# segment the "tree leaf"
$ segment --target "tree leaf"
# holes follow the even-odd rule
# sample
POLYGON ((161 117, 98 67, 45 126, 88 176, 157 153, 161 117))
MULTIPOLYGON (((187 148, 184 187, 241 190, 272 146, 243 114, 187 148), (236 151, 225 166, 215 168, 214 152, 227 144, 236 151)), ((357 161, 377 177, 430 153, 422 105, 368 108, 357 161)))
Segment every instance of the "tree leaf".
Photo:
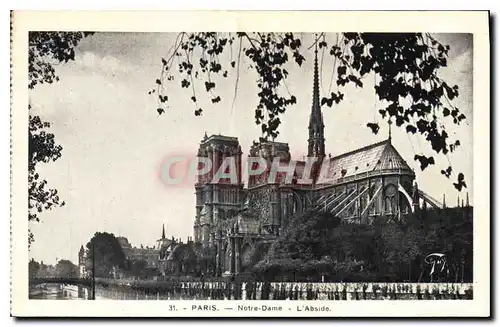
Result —
POLYGON ((367 127, 371 129, 373 133, 374 134, 378 134, 378 132, 380 128, 378 124, 376 123, 367 123, 367 127))
POLYGON ((407 133, 410 133, 415 134, 417 131, 416 127, 412 125, 407 125, 406 128, 407 133))

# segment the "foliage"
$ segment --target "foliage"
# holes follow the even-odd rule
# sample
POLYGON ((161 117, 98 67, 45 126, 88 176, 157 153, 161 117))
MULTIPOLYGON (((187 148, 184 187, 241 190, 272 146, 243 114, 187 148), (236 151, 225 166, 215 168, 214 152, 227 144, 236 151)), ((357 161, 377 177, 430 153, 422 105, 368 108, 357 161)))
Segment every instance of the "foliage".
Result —
POLYGON ((253 267, 262 260, 263 260, 268 252, 271 244, 262 242, 257 242, 250 253, 249 259, 248 262, 242 263, 242 269, 244 270, 248 270, 253 267))
MULTIPOLYGON (((38 266, 39 266, 39 268, 36 274, 35 278, 54 277, 55 275, 55 267, 51 265, 44 264, 43 261, 41 261, 38 266)), ((37 266, 37 262, 35 260, 31 265, 32 269, 36 264, 37 266)))
POLYGON ((340 220, 328 213, 311 211, 298 216, 291 221, 289 226, 286 230, 271 246, 265 258, 258 263, 255 267, 256 271, 269 275, 277 275, 284 272, 289 273, 300 273, 306 275, 310 275, 310 273, 325 270, 329 265, 333 265, 329 256, 331 254, 330 245, 333 240, 333 230, 339 226, 340 220))
POLYGON ((30 279, 35 278, 59 277, 74 278, 79 276, 79 268, 70 261, 65 259, 59 260, 55 266, 49 265, 44 264, 42 260, 41 264, 33 259, 29 261, 28 267, 29 277, 30 279))
POLYGON ((58 262, 55 267, 55 276, 58 277, 74 278, 79 277, 79 270, 77 266, 70 261, 68 260, 63 259, 58 262))
POLYGON ((471 281, 473 264, 472 255, 472 208, 449 208, 449 209, 424 211, 409 217, 403 222, 388 223, 378 222, 371 225, 365 224, 338 224, 335 217, 330 217, 325 213, 308 212, 294 218, 285 233, 273 244, 265 257, 255 265, 254 270, 270 278, 280 278, 287 276, 296 279, 311 278, 317 280, 324 274, 329 280, 354 282, 367 281, 390 281, 394 282, 409 281, 430 281, 429 273, 432 267, 424 262, 424 257, 431 253, 444 253, 447 257, 448 275, 440 277, 447 280, 462 280, 462 264, 464 272, 464 281, 471 281))
MULTIPOLYGON (((29 209, 28 220, 38 222, 40 213, 44 210, 49 210, 57 206, 63 206, 65 202, 60 200, 57 190, 48 187, 47 182, 36 171, 36 165, 41 162, 47 163, 56 160, 61 157, 62 148, 55 140, 55 135, 49 132, 50 123, 43 121, 39 116, 29 114, 29 144, 28 179, 29 198, 28 205, 29 209)), ((93 33, 87 32, 29 32, 28 88, 32 89, 39 84, 50 84, 59 80, 53 65, 74 60, 75 53, 74 48, 81 39, 93 33)), ((29 230, 28 235, 28 244, 34 241, 34 236, 29 230)), ((31 110, 31 104, 27 108, 31 110)))
MULTIPOLYGON (((64 201, 60 201, 57 190, 48 188, 46 180, 41 178, 35 169, 37 164, 41 162, 45 163, 57 160, 61 155, 62 147, 55 142, 54 135, 45 130, 51 126, 48 122, 43 122, 39 116, 33 116, 29 115, 29 150, 28 173, 29 190, 28 203, 29 212, 28 215, 29 221, 39 221, 38 214, 45 210, 49 210, 55 206, 64 205, 64 201)), ((30 232, 30 239, 32 242, 32 236, 30 232)))
POLYGON ((28 267, 29 279, 36 278, 40 268, 40 263, 39 263, 33 259, 32 258, 29 262, 28 267))
POLYGON ((92 271, 93 266, 95 263, 95 277, 111 277, 115 268, 123 269, 126 268, 126 258, 122 248, 114 235, 106 232, 96 232, 86 246, 86 267, 87 271, 92 271), (95 261, 93 257, 95 253, 95 261))
MULTIPOLYGON (((168 108, 169 95, 174 94, 169 83, 175 81, 178 73, 181 88, 191 88, 195 116, 201 116, 203 112, 195 90, 203 89, 209 94, 212 103, 220 102, 221 98, 217 91, 217 79, 227 79, 231 70, 236 70, 236 78, 233 105, 236 97, 243 53, 249 63, 247 69, 255 70, 258 102, 255 111, 255 123, 261 127, 262 133, 261 141, 279 136, 280 117, 289 107, 296 103, 296 97, 289 92, 286 82, 289 75, 287 67, 290 63, 302 66, 305 61, 304 51, 314 47, 320 51, 322 60, 325 54, 331 56, 335 63, 332 69, 329 94, 321 99, 321 105, 330 107, 344 99, 343 87, 350 84, 363 88, 363 78, 370 74, 375 74, 374 92, 386 106, 377 112, 383 117, 409 133, 422 135, 436 153, 444 155, 455 150, 460 144, 460 140, 450 140, 444 124, 460 124, 466 117, 451 101, 459 95, 458 86, 447 84, 438 74, 439 69, 446 66, 450 46, 441 44, 429 33, 398 33, 384 34, 362 33, 339 33, 335 42, 330 42, 324 33, 315 36, 314 44, 305 49, 301 38, 292 33, 217 33, 213 32, 183 33, 178 34, 174 44, 162 60, 162 72, 156 82, 157 87, 148 92, 158 97, 158 114, 164 114, 168 108), (338 91, 331 93, 331 84, 335 76, 338 91), (220 59, 222 54, 230 51, 230 59, 226 61, 220 59)), ((415 155, 414 159, 419 161, 422 170, 435 163, 433 156, 415 155)), ((458 172, 455 187, 459 190, 466 186, 464 174, 458 172)), ((377 122, 368 122, 367 126, 376 134, 380 128, 377 122)), ((451 165, 441 171, 449 179, 452 171, 451 165)))
POLYGON ((332 231, 340 225, 340 220, 328 213, 311 211, 299 216, 295 219, 293 219, 289 227, 284 234, 280 237, 281 243, 276 242, 272 245, 269 252, 272 257, 287 259, 316 260, 321 260, 325 255, 329 255, 329 244, 332 238, 332 231))
POLYGON ((146 269, 148 265, 147 261, 143 260, 134 260, 128 262, 129 273, 131 276, 143 278, 146 274, 146 269))
POLYGON ((79 268, 69 260, 63 259, 59 260, 55 266, 49 265, 44 264, 42 260, 41 264, 33 259, 29 261, 28 267, 29 277, 30 279, 35 278, 59 277, 64 278, 75 278, 79 277, 79 268))
POLYGON ((59 77, 55 73, 54 65, 76 59, 74 49, 79 42, 85 37, 93 34, 93 32, 29 32, 29 51, 28 72, 29 82, 28 86, 31 90, 38 84, 51 84, 54 82, 59 81, 59 77))

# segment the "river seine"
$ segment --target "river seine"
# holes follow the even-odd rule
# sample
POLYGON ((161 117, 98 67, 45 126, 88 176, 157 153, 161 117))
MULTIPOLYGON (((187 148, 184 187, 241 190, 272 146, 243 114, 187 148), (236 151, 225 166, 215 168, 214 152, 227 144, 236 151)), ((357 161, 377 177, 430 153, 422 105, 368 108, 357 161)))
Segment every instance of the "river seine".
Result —
MULTIPOLYGON (((30 287, 29 294, 29 299, 67 300, 89 300, 91 295, 89 287, 57 284, 42 284, 35 287, 30 287)), ((168 295, 157 293, 155 294, 137 291, 129 288, 120 288, 116 287, 110 288, 98 287, 96 289, 96 300, 165 300, 169 299, 168 295)))

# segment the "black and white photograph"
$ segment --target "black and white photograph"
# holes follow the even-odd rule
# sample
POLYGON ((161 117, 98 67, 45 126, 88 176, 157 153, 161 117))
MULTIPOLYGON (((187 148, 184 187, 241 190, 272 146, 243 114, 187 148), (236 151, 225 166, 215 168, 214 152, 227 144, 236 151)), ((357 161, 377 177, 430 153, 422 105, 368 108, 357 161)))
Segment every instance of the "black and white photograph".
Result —
MULTIPOLYGON (((488 30, 473 29, 474 22, 488 22, 488 12, 470 13, 470 31, 422 30, 423 25, 383 31, 376 27, 382 16, 373 14, 372 27, 358 31, 336 24, 337 32, 295 27, 273 32, 267 25, 230 31, 207 24, 206 30, 179 32, 80 28, 26 28, 28 16, 14 12, 11 17, 14 28, 18 18, 28 33, 22 37, 25 62, 12 66, 19 69, 23 92, 11 120, 21 122, 24 144, 14 142, 12 152, 29 163, 15 170, 24 177, 17 181, 23 207, 10 219, 23 227, 14 228, 14 245, 23 248, 13 265, 24 272, 14 285, 22 284, 22 300, 33 306, 101 306, 118 300, 125 304, 140 301, 141 306, 162 305, 164 316, 215 315, 266 316, 339 315, 336 305, 355 303, 359 316, 365 307, 382 306, 386 301, 430 308, 451 305, 484 305, 488 311, 489 255, 479 258, 480 253, 489 253, 489 185, 481 184, 489 174, 489 148, 477 145, 489 141, 489 84, 478 84, 477 76, 489 71, 488 30), (478 103, 477 84, 487 96, 478 103), (488 59, 477 68, 478 53, 488 59)), ((163 13, 166 20, 174 13, 163 13)))

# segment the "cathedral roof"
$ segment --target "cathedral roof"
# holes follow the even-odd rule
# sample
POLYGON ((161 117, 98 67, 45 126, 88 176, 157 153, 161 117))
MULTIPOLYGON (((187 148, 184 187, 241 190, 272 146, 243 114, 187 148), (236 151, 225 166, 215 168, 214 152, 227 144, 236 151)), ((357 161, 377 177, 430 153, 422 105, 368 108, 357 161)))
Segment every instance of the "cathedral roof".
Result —
POLYGON ((389 139, 384 141, 369 145, 365 147, 354 150, 335 157, 330 158, 330 166, 327 179, 334 182, 340 182, 341 179, 357 175, 381 170, 396 169, 412 173, 412 170, 393 146, 389 139))

